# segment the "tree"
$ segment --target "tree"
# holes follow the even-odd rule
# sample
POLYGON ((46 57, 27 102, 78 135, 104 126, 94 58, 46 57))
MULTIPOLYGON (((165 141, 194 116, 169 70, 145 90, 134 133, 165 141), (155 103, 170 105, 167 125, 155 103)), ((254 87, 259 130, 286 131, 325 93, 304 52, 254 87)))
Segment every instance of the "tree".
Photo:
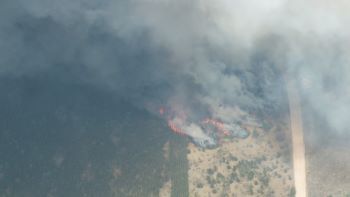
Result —
POLYGON ((292 187, 290 191, 288 196, 291 197, 295 197, 296 193, 295 187, 292 187))

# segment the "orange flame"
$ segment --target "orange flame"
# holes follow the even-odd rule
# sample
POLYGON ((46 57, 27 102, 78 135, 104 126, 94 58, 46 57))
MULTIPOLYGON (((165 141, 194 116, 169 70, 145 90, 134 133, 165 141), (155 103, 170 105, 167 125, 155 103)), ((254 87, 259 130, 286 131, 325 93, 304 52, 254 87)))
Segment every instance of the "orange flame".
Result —
POLYGON ((162 106, 159 110, 160 115, 163 115, 165 110, 164 109, 162 106))
POLYGON ((229 135, 229 132, 226 128, 225 130, 224 123, 218 120, 207 118, 203 120, 203 123, 208 124, 210 124, 217 128, 219 132, 220 132, 227 136, 229 135))
POLYGON ((170 110, 166 112, 164 107, 160 107, 159 109, 159 113, 161 116, 165 116, 166 120, 167 118, 168 125, 171 130, 172 131, 177 134, 182 135, 186 135, 184 131, 173 122, 172 119, 173 115, 176 114, 177 118, 178 118, 182 121, 186 120, 187 117, 185 112, 181 110, 177 109, 176 111, 174 110, 170 110))
POLYGON ((170 120, 168 120, 168 125, 171 130, 176 133, 181 135, 185 135, 185 134, 182 130, 182 129, 176 126, 175 123, 170 120))

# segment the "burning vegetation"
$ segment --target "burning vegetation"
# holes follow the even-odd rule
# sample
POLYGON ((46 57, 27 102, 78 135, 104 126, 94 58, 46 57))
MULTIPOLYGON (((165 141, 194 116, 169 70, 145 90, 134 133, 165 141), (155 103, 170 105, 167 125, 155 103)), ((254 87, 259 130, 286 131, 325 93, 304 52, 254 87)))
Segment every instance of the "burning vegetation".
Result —
POLYGON ((194 144, 203 148, 214 148, 218 146, 226 141, 229 141, 234 138, 241 138, 243 139, 249 136, 249 132, 243 128, 233 121, 231 122, 225 122, 219 119, 208 117, 202 119, 197 121, 192 121, 184 111, 175 111, 170 109, 166 110, 163 106, 159 110, 159 114, 167 119, 168 125, 172 132, 182 136, 188 136, 192 140, 194 144))

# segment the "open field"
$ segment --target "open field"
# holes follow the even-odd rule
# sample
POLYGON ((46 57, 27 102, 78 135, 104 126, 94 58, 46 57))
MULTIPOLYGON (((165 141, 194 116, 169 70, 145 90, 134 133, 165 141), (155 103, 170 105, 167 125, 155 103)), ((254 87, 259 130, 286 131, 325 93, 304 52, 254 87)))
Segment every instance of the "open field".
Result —
POLYGON ((251 134, 247 139, 238 139, 222 144, 219 148, 208 150, 204 150, 189 143, 188 149, 190 153, 188 154, 189 166, 189 186, 190 196, 251 196, 292 196, 294 192, 292 166, 290 162, 290 152, 288 140, 288 119, 283 122, 272 122, 269 128, 245 127, 251 134))
POLYGON ((346 197, 350 196, 350 159, 349 152, 350 148, 349 141, 350 140, 348 136, 337 133, 327 126, 326 121, 322 121, 322 118, 310 109, 303 111, 304 122, 305 136, 307 165, 306 166, 307 171, 308 195, 310 197, 328 196, 337 197, 346 197))

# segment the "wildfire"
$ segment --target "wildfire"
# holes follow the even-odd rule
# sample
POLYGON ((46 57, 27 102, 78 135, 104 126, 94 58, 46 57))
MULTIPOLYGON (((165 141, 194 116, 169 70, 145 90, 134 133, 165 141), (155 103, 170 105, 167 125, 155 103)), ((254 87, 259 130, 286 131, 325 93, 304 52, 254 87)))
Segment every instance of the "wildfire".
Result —
POLYGON ((164 114, 164 108, 162 106, 159 110, 159 114, 162 115, 164 114))
MULTIPOLYGON (((166 117, 167 119, 168 125, 171 130, 172 131, 177 134, 181 135, 185 135, 185 132, 179 127, 177 125, 170 117, 169 111, 165 112, 165 108, 161 107, 159 109, 159 114, 166 117)), ((181 112, 179 116, 181 121, 183 121, 185 117, 186 117, 184 112, 181 112)))
POLYGON ((177 127, 173 121, 169 120, 168 121, 168 125, 171 130, 176 133, 181 135, 185 135, 185 134, 182 130, 181 128, 177 127))
POLYGON ((191 116, 191 111, 187 109, 180 105, 172 105, 169 107, 163 107, 163 106, 158 109, 159 114, 167 121, 167 124, 171 131, 179 135, 183 136, 187 136, 191 138, 194 143, 202 147, 212 147, 220 144, 230 140, 235 137, 244 138, 249 134, 234 123, 228 123, 224 122, 220 119, 213 118, 210 116, 199 121, 191 116))
POLYGON ((225 135, 227 136, 229 135, 229 131, 226 129, 225 128, 224 123, 218 120, 207 118, 203 120, 203 123, 208 124, 210 124, 217 128, 218 130, 219 131, 225 135))
MULTIPOLYGON (((218 120, 210 118, 207 118, 202 121, 203 124, 210 124, 214 126, 221 134, 225 136, 229 136, 230 134, 230 133, 225 127, 224 123, 218 120)), ((184 131, 177 125, 175 120, 175 123, 172 118, 167 117, 168 125, 171 130, 176 133, 181 135, 185 135, 185 131, 184 131)), ((183 111, 177 111, 177 116, 176 116, 181 122, 185 121, 187 116, 185 112, 183 111)), ((170 116, 169 113, 170 112, 165 113, 165 109, 162 107, 160 107, 159 110, 159 114, 163 116, 170 116)))

